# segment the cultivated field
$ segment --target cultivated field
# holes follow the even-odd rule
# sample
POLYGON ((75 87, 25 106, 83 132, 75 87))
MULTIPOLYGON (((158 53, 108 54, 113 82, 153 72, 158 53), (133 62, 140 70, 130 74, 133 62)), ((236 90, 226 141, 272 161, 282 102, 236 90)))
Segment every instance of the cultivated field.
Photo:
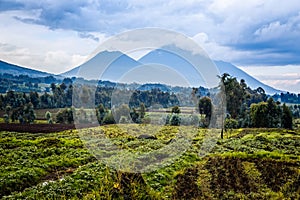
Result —
POLYGON ((0 197, 4 199, 300 199, 300 130, 292 131, 280 129, 239 129, 225 134, 225 139, 218 138, 208 154, 202 155, 201 149, 209 130, 184 126, 177 127, 169 126, 157 127, 150 125, 125 124, 127 125, 110 125, 94 128, 75 130, 70 130, 54 133, 36 133, 0 132, 0 197), (180 147, 184 147, 185 151, 180 152, 178 157, 157 167, 157 162, 173 156, 176 147, 180 147), (130 166, 113 165, 111 161, 119 161, 120 155, 125 156, 125 160, 137 162, 128 162, 130 166), (110 146, 103 148, 103 138, 108 140, 115 148, 109 149, 110 146), (141 166, 141 161, 135 155, 147 155, 141 166), (148 170, 143 173, 137 171, 146 165, 148 170), (101 156, 101 160, 97 160, 94 155, 101 156), (93 149, 93 155, 89 149, 93 149), (118 150, 122 150, 120 154, 118 150))

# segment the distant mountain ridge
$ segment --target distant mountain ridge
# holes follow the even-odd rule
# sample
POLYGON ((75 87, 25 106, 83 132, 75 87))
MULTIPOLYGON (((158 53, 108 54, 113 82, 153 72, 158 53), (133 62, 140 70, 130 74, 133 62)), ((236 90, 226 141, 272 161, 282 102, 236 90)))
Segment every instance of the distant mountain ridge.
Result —
POLYGON ((86 79, 94 79, 99 80, 101 75, 101 80, 117 81, 120 77, 129 70, 142 64, 135 60, 119 51, 104 51, 99 53, 83 64, 59 75, 61 76, 72 77, 82 77, 86 79), (107 68, 103 71, 99 71, 104 68, 107 68))
MULTIPOLYGON (((258 87, 262 87, 268 95, 269 94, 281 93, 282 91, 278 90, 259 81, 242 70, 230 63, 222 61, 214 61, 213 59, 213 62, 217 68, 221 75, 225 73, 227 73, 232 76, 237 78, 239 80, 244 79, 249 87, 253 89, 257 89, 258 87)), ((175 54, 158 49, 150 52, 138 60, 139 62, 144 63, 154 62, 159 63, 166 65, 172 66, 176 66, 175 68, 183 67, 186 69, 182 72, 187 74, 189 73, 192 74, 196 72, 190 70, 188 69, 193 68, 193 66, 186 62, 179 56, 175 54)), ((186 53, 186 51, 182 51, 180 52, 186 53)))
MULTIPOLYGON (((88 79, 100 80, 99 73, 98 69, 102 66, 109 66, 109 68, 101 73, 101 80, 106 81, 116 82, 121 77, 129 71, 138 67, 146 64, 150 62, 160 64, 166 66, 171 66, 187 68, 188 63, 181 61, 178 57, 174 57, 174 56, 167 53, 162 54, 159 50, 153 50, 138 60, 134 60, 134 59, 121 52, 117 51, 105 51, 101 52, 96 55, 91 59, 85 63, 66 72, 57 75, 32 69, 27 68, 8 63, 0 60, 0 73, 2 74, 6 73, 16 75, 27 75, 34 78, 39 77, 53 76, 57 78, 70 77, 81 77, 88 79)), ((238 80, 244 79, 250 88, 255 89, 261 87, 265 90, 267 94, 272 94, 279 93, 283 92, 267 85, 259 81, 242 70, 230 63, 222 61, 213 61, 220 73, 220 74, 227 73, 234 77, 237 77, 238 80)), ((183 72, 187 75, 191 74, 191 79, 193 79, 194 72, 186 70, 183 72)), ((143 74, 145 77, 149 74, 143 74)), ((199 84, 200 87, 204 85, 199 84)))
POLYGON ((12 64, 0 60, 0 73, 3 74, 8 73, 6 74, 19 75, 27 75, 34 78, 39 77, 54 76, 59 77, 56 75, 45 72, 28 68, 22 67, 12 64))
POLYGON ((262 87, 265 91, 268 94, 272 94, 284 92, 284 91, 279 90, 272 87, 263 83, 251 76, 249 74, 230 63, 222 61, 214 61, 215 64, 219 70, 221 74, 227 73, 234 77, 235 77, 239 80, 244 79, 249 87, 253 89, 257 89, 258 87, 262 87))
MULTIPOLYGON (((152 51, 145 55, 137 61, 130 57, 118 51, 111 51, 113 52, 106 51, 100 52, 87 62, 80 66, 59 75, 70 77, 81 77, 89 79, 100 79, 96 76, 100 74, 97 70, 103 66, 109 66, 108 70, 104 71, 101 77, 101 79, 110 81, 115 82, 125 73, 132 70, 136 67, 151 63, 161 64, 163 66, 173 66, 175 69, 184 68, 182 72, 185 76, 189 76, 190 79, 196 80, 195 74, 197 73, 190 64, 180 57, 171 53, 157 49, 152 51)), ((253 89, 260 87, 264 89, 267 94, 272 94, 279 93, 283 92, 265 84, 259 81, 242 70, 230 63, 222 61, 213 61, 218 70, 221 74, 227 73, 239 80, 244 79, 249 87, 253 89)), ((190 53, 180 50, 185 54, 190 53)), ((199 83, 199 86, 206 86, 199 83)))

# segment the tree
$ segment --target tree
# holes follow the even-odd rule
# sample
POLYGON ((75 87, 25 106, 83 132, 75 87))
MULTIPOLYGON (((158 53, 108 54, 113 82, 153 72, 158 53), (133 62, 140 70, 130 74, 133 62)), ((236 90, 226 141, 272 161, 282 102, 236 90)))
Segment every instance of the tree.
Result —
POLYGON ((268 110, 267 103, 263 102, 256 104, 251 104, 250 110, 251 114, 250 112, 252 126, 255 127, 259 128, 260 127, 267 127, 268 125, 267 112, 268 110))
POLYGON ((171 115, 167 115, 165 121, 165 125, 170 125, 170 123, 171 115))
POLYGON ((267 127, 271 128, 280 127, 281 117, 282 112, 280 106, 272 99, 274 98, 269 98, 267 101, 267 113, 266 118, 267 116, 268 123, 267 127))
POLYGON ((253 127, 255 127, 276 128, 281 126, 281 118, 282 112, 280 106, 274 102, 272 98, 271 98, 266 102, 261 102, 257 104, 251 104, 250 110, 251 122, 253 127))
POLYGON ((180 106, 174 106, 171 111, 172 113, 179 114, 181 113, 181 111, 179 107, 180 106))
POLYGON ((63 82, 63 83, 59 85, 61 86, 59 86, 62 91, 64 91, 67 87, 67 85, 63 82))
POLYGON ((179 115, 178 114, 174 114, 171 116, 170 123, 171 125, 175 126, 179 126, 181 122, 181 119, 179 115))
POLYGON ((28 123, 33 123, 36 118, 36 116, 33 108, 34 108, 33 104, 31 102, 27 104, 24 107, 24 109, 23 116, 19 116, 23 118, 23 122, 28 123))
POLYGON ((46 118, 48 123, 51 124, 53 123, 52 116, 52 115, 48 110, 45 114, 45 118, 46 118))
POLYGON ((198 105, 199 111, 200 114, 204 114, 206 119, 210 120, 212 113, 212 103, 210 98, 205 96, 206 97, 202 97, 199 101, 198 105))
POLYGON ((134 123, 140 123, 139 114, 136 110, 137 109, 133 108, 131 113, 130 114, 131 118, 134 123))
POLYGON ((33 104, 34 108, 37 108, 40 102, 39 96, 37 92, 30 92, 30 102, 33 104))
POLYGON ((112 112, 116 122, 119 122, 121 117, 123 116, 127 118, 127 121, 130 117, 130 109, 128 105, 127 104, 123 104, 117 108, 113 109, 112 112))
POLYGON ((244 81, 240 83, 239 83, 235 77, 233 77, 226 73, 224 73, 220 78, 225 87, 226 99, 226 103, 227 103, 226 107, 232 118, 236 119, 237 118, 239 114, 240 108, 244 100, 245 88, 246 86, 244 81))
POLYGON ((11 109, 12 109, 11 106, 7 105, 5 108, 5 112, 8 116, 9 117, 11 109))
POLYGON ((73 115, 73 110, 71 108, 67 108, 67 109, 60 110, 56 116, 56 123, 66 123, 70 124, 74 122, 73 115))
POLYGON ((97 119, 100 125, 101 124, 103 123, 103 120, 106 114, 106 111, 102 103, 98 106, 97 105, 96 112, 97 119))
POLYGON ((9 122, 9 116, 6 114, 3 115, 4 121, 7 125, 9 122))
POLYGON ((115 120, 113 115, 112 112, 108 112, 108 114, 107 112, 103 120, 103 124, 115 124, 115 120))
POLYGON ((145 104, 143 103, 141 103, 140 106, 140 113, 139 111, 140 120, 143 121, 141 120, 145 117, 146 109, 145 104))
POLYGON ((230 118, 226 118, 225 121, 224 127, 225 129, 225 133, 228 129, 231 135, 232 129, 234 129, 238 127, 238 121, 234 119, 230 118))
POLYGON ((282 126, 283 128, 292 129, 293 121, 293 119, 291 111, 286 105, 285 102, 282 107, 282 112, 283 110, 282 117, 282 126))

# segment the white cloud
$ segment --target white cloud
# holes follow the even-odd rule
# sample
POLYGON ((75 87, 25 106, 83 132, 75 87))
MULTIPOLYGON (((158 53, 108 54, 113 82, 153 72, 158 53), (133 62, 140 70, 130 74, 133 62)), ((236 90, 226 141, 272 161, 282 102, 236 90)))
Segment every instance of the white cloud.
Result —
POLYGON ((299 38, 300 30, 300 13, 298 13, 298 15, 292 17, 284 21, 277 20, 269 23, 269 24, 264 25, 255 31, 254 35, 257 36, 258 40, 263 41, 267 41, 276 39, 280 38, 283 39, 286 37, 297 39, 298 36, 299 38))
POLYGON ((300 93, 300 66, 298 65, 289 65, 285 66, 260 66, 240 67, 240 68, 264 83, 273 87, 284 91, 288 91, 296 93, 300 93))
POLYGON ((99 45, 107 36, 111 36, 120 32, 136 28, 153 27, 171 29, 185 34, 191 37, 199 43, 211 58, 223 60, 244 66, 249 64, 274 65, 299 64, 300 42, 299 36, 300 32, 300 5, 298 0, 281 1, 273 0, 266 1, 262 0, 250 0, 246 1, 234 0, 223 1, 219 0, 199 0, 173 1, 169 0, 163 1, 158 0, 148 1, 144 0, 110 1, 101 0, 75 1, 48 0, 44 1, 16 1, 18 4, 5 0, 5 6, 0 13, 0 43, 11 45, 11 49, 7 50, 8 47, 1 47, 0 58, 10 62, 43 70, 53 72, 63 71, 77 65, 99 45), (60 57, 53 61, 54 55, 60 57))
MULTIPOLYGON (((11 63, 53 73, 60 73, 79 65, 99 45, 100 44, 93 39, 79 37, 77 32, 69 30, 64 30, 60 29, 56 30, 51 30, 46 27, 40 25, 23 23, 13 17, 14 16, 29 16, 30 14, 19 11, 12 11, 10 12, 0 13, 0 21, 6 22, 0 24, 1 33, 0 42, 0 59, 4 60, 11 63)), ((91 32, 94 37, 98 37, 100 41, 106 39, 105 35, 91 32)))
POLYGON ((86 56, 75 55, 71 55, 65 52, 60 50, 61 51, 50 51, 46 53, 45 57, 44 62, 47 67, 50 67, 52 72, 55 73, 60 73, 65 71, 71 67, 77 66, 85 61, 86 57, 86 56))

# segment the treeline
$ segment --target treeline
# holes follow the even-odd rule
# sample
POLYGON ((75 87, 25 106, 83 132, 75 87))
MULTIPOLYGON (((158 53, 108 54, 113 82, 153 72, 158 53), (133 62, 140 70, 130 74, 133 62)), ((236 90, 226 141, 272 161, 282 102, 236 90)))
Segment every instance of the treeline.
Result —
MULTIPOLYGON (((151 119, 147 113, 147 110, 144 103, 142 103, 136 108, 130 108, 127 104, 123 104, 117 108, 113 108, 110 110, 106 108, 101 104, 96 108, 96 113, 97 119, 100 125, 120 123, 121 124, 131 123, 142 124, 147 124, 151 123, 151 119)), ((170 111, 170 113, 166 115, 161 115, 159 121, 155 124, 170 125, 176 126, 183 125, 199 125, 199 119, 198 115, 182 116, 180 115, 181 111, 179 106, 174 106, 170 111)))
POLYGON ((22 92, 9 91, 5 94, 0 94, 0 110, 4 110, 6 106, 9 106, 13 108, 18 108, 24 106, 24 105, 29 103, 29 102, 33 104, 34 109, 45 109, 58 108, 71 107, 72 105, 72 87, 71 85, 68 87, 64 84, 57 86, 54 84, 52 86, 51 84, 52 90, 52 94, 50 93, 45 92, 41 95, 37 92, 32 92, 28 93, 22 92))
POLYGON ((277 128, 281 127, 286 128, 292 128, 292 114, 291 109, 284 104, 283 105, 278 101, 275 102, 272 97, 268 97, 263 89, 259 87, 258 89, 253 90, 247 86, 246 82, 242 79, 239 83, 236 78, 231 76, 228 74, 224 74, 220 77, 225 87, 226 96, 227 116, 225 122, 225 128, 252 127, 258 127, 277 128))
MULTIPOLYGON (((211 119, 213 107, 211 100, 210 93, 202 88, 190 88, 190 93, 175 93, 154 88, 150 90, 134 90, 130 89, 125 86, 120 87, 103 85, 94 86, 85 84, 73 84, 72 79, 66 79, 60 84, 51 83, 50 87, 52 92, 40 94, 36 92, 24 93, 9 91, 5 94, 0 96, 0 109, 10 113, 11 120, 16 120, 20 118, 24 118, 25 123, 33 119, 28 119, 30 110, 37 109, 67 108, 57 114, 55 122, 60 123, 74 123, 73 114, 74 109, 86 108, 92 109, 96 109, 97 117, 99 124, 123 123, 127 122, 142 123, 147 123, 149 120, 145 114, 145 110, 149 108, 169 108, 179 106, 194 106, 198 109, 200 116, 200 126, 207 127, 211 119), (180 102, 186 103, 184 105, 180 102)), ((265 94, 264 88, 251 89, 243 79, 240 81, 226 73, 220 77, 220 81, 225 89, 227 114, 225 124, 225 128, 252 127, 265 127, 272 128, 276 127, 292 128, 292 117, 300 116, 300 108, 296 105, 290 108, 265 94)), ((173 112, 169 119, 163 119, 168 123, 173 125, 182 123, 179 113, 173 112)), ((50 117, 46 117, 48 121, 53 121, 50 117)), ((83 122, 87 116, 83 115, 83 122)), ((82 109, 83 114, 85 109, 82 109)))
POLYGON ((7 105, 13 108, 18 108, 24 105, 29 103, 29 102, 33 104, 34 109, 45 109, 60 108, 71 107, 73 104, 77 107, 82 107, 81 103, 82 104, 90 98, 95 99, 93 107, 103 104, 107 108, 111 109, 112 101, 111 103, 112 98, 122 99, 130 94, 130 98, 129 103, 130 108, 138 107, 142 103, 144 103, 146 107, 149 107, 157 104, 165 108, 174 106, 179 104, 179 101, 174 93, 165 92, 158 89, 153 89, 149 91, 142 91, 138 90, 134 91, 130 91, 126 89, 117 89, 113 87, 97 87, 95 91, 91 86, 81 85, 80 91, 82 92, 79 96, 75 96, 76 100, 73 101, 73 84, 68 84, 64 83, 58 84, 51 83, 51 93, 44 92, 42 95, 37 92, 23 93, 13 91, 9 91, 5 94, 0 94, 0 110, 4 110, 7 105))
POLYGON ((273 95, 273 99, 276 101, 279 101, 285 103, 296 104, 300 104, 300 94, 296 94, 287 92, 288 93, 284 93, 278 94, 273 95))
MULTIPOLYGON (((52 76, 40 77, 36 77, 36 78, 28 76, 29 75, 14 75, 6 73, 2 74, 0 74, 0 93, 5 93, 10 90, 13 90, 17 92, 28 92, 33 91, 40 92, 43 90, 40 86, 41 82, 42 83, 48 84, 61 82, 61 80, 59 80, 52 76)), ((46 90, 49 88, 45 88, 46 90)))
POLYGON ((12 108, 11 106, 6 106, 5 109, 5 113, 3 116, 5 123, 9 123, 11 118, 11 122, 15 122, 18 121, 22 124, 26 123, 27 124, 33 123, 35 121, 36 117, 36 115, 33 108, 33 104, 30 102, 28 103, 16 108, 12 108))

